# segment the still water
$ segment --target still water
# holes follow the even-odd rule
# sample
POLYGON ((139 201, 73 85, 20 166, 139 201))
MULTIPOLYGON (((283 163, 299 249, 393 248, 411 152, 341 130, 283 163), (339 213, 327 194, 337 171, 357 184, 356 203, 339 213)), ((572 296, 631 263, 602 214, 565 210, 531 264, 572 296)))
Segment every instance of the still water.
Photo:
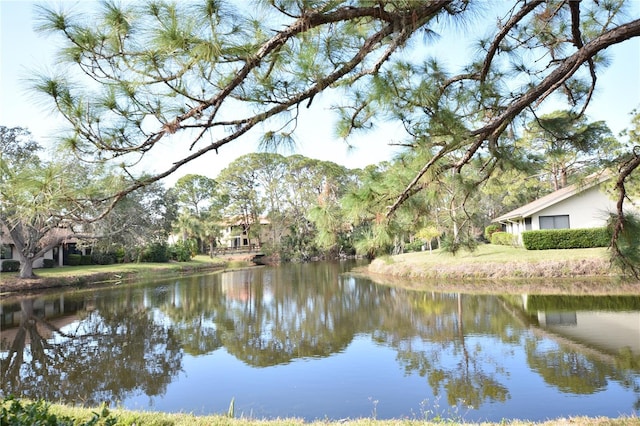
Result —
POLYGON ((226 413, 233 399, 236 416, 267 418, 291 416, 311 420, 367 417, 425 419, 449 418, 460 421, 497 421, 514 418, 536 421, 575 415, 600 416, 640 415, 640 297, 590 297, 511 295, 478 295, 408 291, 379 285, 344 274, 353 264, 345 262, 286 265, 188 277, 15 300, 0 304, 1 324, 1 393, 86 405, 108 403, 130 409, 203 414, 226 413))

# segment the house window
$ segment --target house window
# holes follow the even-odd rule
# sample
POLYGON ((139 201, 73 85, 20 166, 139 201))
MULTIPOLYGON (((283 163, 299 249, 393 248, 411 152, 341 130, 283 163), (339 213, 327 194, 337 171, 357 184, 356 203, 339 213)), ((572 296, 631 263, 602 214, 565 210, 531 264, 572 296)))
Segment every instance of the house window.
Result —
POLYGON ((525 226, 525 230, 528 231, 532 230, 532 218, 530 217, 528 217, 524 219, 525 226))
POLYGON ((0 247, 0 259, 13 259, 12 246, 7 244, 2 244, 0 247))
POLYGON ((570 228, 569 223, 569 215, 557 215, 553 216, 540 216, 539 219, 540 229, 566 229, 570 228))

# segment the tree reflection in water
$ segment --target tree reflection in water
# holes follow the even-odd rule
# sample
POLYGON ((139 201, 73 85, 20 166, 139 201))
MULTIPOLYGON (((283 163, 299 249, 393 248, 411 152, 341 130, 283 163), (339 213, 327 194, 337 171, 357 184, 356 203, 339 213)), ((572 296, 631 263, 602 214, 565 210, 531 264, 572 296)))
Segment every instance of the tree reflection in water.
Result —
POLYGON ((33 399, 42 398, 51 401, 63 401, 68 403, 94 405, 104 402, 115 404, 123 399, 129 392, 140 391, 150 396, 162 394, 168 384, 181 368, 182 353, 180 343, 170 328, 156 322, 150 311, 136 304, 98 298, 92 310, 81 309, 73 314, 73 323, 62 329, 55 326, 52 321, 35 314, 33 297, 20 300, 20 320, 13 339, 10 343, 3 336, 2 343, 3 356, 0 360, 3 395, 11 394, 33 399))
POLYGON ((346 268, 327 263, 310 265, 290 265, 286 267, 250 269, 220 274, 194 276, 130 287, 65 296, 65 302, 78 299, 76 315, 68 326, 60 327, 34 312, 32 298, 20 301, 20 321, 11 341, 3 341, 1 367, 3 393, 77 403, 97 404, 103 401, 117 402, 134 393, 156 396, 163 394, 182 368, 183 355, 202 357, 223 349, 245 365, 261 369, 309 358, 324 358, 347 351, 354 339, 366 336, 378 345, 395 350, 397 362, 406 376, 419 376, 435 397, 444 396, 449 406, 470 406, 476 409, 488 403, 509 401, 513 396, 510 390, 513 364, 506 362, 515 352, 523 352, 529 370, 562 393, 585 395, 595 393, 614 380, 640 398, 640 357, 636 354, 607 355, 607 359, 558 344, 553 350, 548 350, 554 340, 539 332, 535 317, 523 307, 523 299, 518 295, 505 296, 452 294, 410 291, 377 285, 369 281, 339 275, 346 268))

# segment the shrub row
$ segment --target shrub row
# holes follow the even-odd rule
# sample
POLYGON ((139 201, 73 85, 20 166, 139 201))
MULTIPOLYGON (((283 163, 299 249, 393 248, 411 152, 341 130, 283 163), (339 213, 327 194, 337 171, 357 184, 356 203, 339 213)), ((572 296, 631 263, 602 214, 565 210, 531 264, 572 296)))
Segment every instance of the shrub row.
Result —
POLYGON ((582 248, 605 247, 609 245, 611 237, 606 228, 590 228, 588 229, 563 229, 527 231, 522 234, 522 238, 524 247, 529 250, 564 249, 582 248))
POLYGON ((510 233, 501 231, 496 232, 492 232, 490 242, 495 245, 499 245, 516 246, 518 245, 518 237, 510 233))
POLYGON ((3 260, 2 262, 2 266, 1 271, 4 272, 16 272, 20 270, 20 262, 16 260, 3 260))

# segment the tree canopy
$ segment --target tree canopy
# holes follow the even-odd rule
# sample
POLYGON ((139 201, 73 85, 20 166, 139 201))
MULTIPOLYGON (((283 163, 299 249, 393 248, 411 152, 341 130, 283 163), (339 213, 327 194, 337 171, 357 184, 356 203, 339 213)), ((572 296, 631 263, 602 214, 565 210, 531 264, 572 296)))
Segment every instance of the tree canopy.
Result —
MULTIPOLYGON (((133 3, 102 2, 99 9, 80 13, 43 6, 39 8, 39 30, 57 35, 64 41, 59 56, 68 65, 66 74, 36 76, 33 86, 48 97, 70 125, 64 140, 81 157, 91 161, 115 159, 126 169, 167 144, 176 147, 176 159, 164 170, 132 182, 127 188, 113 192, 114 202, 136 188, 164 178, 195 159, 261 131, 263 146, 272 147, 292 143, 301 108, 312 108, 315 96, 325 92, 335 94, 339 136, 347 137, 384 119, 402 123, 407 150, 416 153, 411 166, 385 196, 389 201, 383 216, 390 218, 414 195, 431 189, 450 173, 457 174, 474 162, 476 170, 459 179, 465 188, 486 180, 496 169, 517 168, 516 143, 528 123, 545 113, 549 102, 563 102, 572 118, 578 121, 592 102, 600 71, 607 65, 606 49, 640 35, 640 21, 626 13, 629 1, 514 0, 492 4, 462 0, 405 1, 341 0, 260 0, 248 7, 242 2, 225 1, 177 2, 151 0, 133 3), (467 36, 478 52, 451 70, 431 50, 438 43, 467 36)), ((620 168, 621 204, 627 179, 640 164, 640 159, 635 151, 627 153, 620 168)), ((461 207, 466 195, 455 193, 455 211, 461 207)))

